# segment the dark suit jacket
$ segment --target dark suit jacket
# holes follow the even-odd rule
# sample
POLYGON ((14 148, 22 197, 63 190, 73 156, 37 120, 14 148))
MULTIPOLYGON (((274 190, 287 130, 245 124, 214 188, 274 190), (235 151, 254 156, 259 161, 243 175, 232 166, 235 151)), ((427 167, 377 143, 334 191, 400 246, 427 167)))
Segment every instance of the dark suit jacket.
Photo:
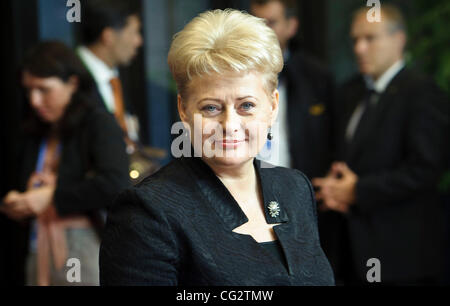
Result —
POLYGON ((102 285, 317 285, 334 285, 332 270, 319 244, 314 196, 309 181, 299 171, 282 168, 262 169, 259 161, 254 161, 261 184, 268 224, 281 223, 273 228, 281 243, 289 268, 269 253, 250 236, 235 233, 231 230, 249 221, 229 192, 212 171, 200 158, 182 158, 172 162, 134 188, 123 193, 109 212, 104 239, 100 251, 100 277, 102 285), (271 217, 266 205, 272 201, 278 201, 280 209, 279 217, 271 217))
MULTIPOLYGON (((93 107, 89 107, 81 113, 77 119, 77 126, 69 137, 63 138, 62 143, 62 150, 58 174, 57 186, 54 197, 54 203, 60 216, 77 213, 88 213, 105 207, 111 203, 119 191, 129 186, 128 165, 128 156, 126 152, 121 130, 112 115, 93 107)), ((25 190, 29 176, 35 171, 41 139, 37 137, 29 137, 25 143, 23 152, 20 190, 25 190)))
POLYGON ((300 170, 310 178, 324 176, 327 172, 331 163, 333 142, 332 131, 333 124, 332 120, 334 87, 332 77, 318 62, 302 53, 298 52, 291 54, 285 65, 284 69, 280 75, 280 78, 284 78, 287 82, 287 87, 289 143, 292 162, 292 168, 300 170))
POLYGON ((441 269, 441 258, 443 250, 442 231, 442 212, 438 196, 435 190, 437 181, 444 168, 449 128, 448 104, 437 88, 431 81, 404 68, 395 76, 379 99, 375 109, 367 121, 361 122, 351 143, 347 145, 344 135, 347 125, 354 110, 364 96, 365 86, 363 78, 359 76, 344 85, 339 95, 339 113, 338 137, 339 150, 338 159, 346 161, 351 169, 360 177, 356 187, 356 203, 347 216, 354 268, 363 281, 369 268, 365 266, 368 259, 374 257, 381 261, 381 273, 382 281, 398 282, 425 279, 436 279, 441 269))

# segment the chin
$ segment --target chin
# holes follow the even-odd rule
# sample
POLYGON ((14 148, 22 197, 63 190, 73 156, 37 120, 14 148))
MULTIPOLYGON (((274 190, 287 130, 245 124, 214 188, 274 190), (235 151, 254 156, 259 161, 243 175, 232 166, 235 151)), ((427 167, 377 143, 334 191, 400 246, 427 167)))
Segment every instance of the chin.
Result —
POLYGON ((253 157, 248 157, 250 156, 242 157, 228 157, 225 156, 221 157, 217 157, 207 158, 205 157, 206 160, 215 165, 223 167, 235 167, 243 165, 250 161, 251 161, 255 158, 253 157))
POLYGON ((53 122, 57 121, 52 118, 48 116, 40 115, 38 115, 39 118, 42 122, 50 124, 55 123, 53 122))
POLYGON ((372 76, 371 75, 373 74, 373 70, 369 67, 364 65, 360 65, 362 66, 359 66, 359 70, 361 74, 366 75, 372 76))

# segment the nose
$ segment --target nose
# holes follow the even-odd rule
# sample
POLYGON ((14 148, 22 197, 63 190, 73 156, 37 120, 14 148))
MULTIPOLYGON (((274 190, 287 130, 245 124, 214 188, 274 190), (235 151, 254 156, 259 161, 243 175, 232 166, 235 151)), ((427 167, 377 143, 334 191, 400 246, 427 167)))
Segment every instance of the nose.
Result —
POLYGON ((354 43, 354 53, 359 56, 363 55, 366 52, 367 48, 367 42, 363 39, 357 39, 354 43))
POLYGON ((29 93, 29 99, 32 107, 36 109, 42 106, 42 94, 37 90, 31 90, 29 93))
POLYGON ((142 46, 143 42, 143 38, 141 34, 139 33, 138 32, 136 39, 136 47, 138 48, 142 46))
POLYGON ((225 135, 231 135, 239 131, 242 122, 240 117, 237 113, 235 109, 230 107, 224 113, 221 124, 225 135))

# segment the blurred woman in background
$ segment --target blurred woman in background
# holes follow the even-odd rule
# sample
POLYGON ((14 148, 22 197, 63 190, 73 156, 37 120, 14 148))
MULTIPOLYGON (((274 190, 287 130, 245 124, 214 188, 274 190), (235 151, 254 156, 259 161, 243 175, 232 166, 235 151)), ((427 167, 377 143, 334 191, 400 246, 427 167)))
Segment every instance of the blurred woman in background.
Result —
POLYGON ((27 261, 27 283, 31 285, 70 285, 72 280, 68 280, 66 263, 69 258, 77 258, 81 266, 81 275, 71 275, 78 285, 98 285, 98 253, 100 240, 99 231, 102 222, 98 211, 111 203, 117 192, 128 185, 128 160, 121 131, 112 115, 97 109, 92 100, 93 81, 77 57, 70 48, 59 42, 44 42, 35 47, 24 60, 21 76, 23 85, 32 110, 24 126, 26 138, 24 142, 20 178, 20 188, 9 192, 3 200, 0 211, 12 219, 25 223, 30 223, 30 248, 27 261))

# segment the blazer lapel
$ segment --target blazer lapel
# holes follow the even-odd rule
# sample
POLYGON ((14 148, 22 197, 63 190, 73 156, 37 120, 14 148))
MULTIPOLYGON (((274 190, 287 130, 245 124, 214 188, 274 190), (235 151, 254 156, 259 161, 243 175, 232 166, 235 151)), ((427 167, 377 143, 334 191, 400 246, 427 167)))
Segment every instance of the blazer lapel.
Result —
MULTIPOLYGON (((196 157, 194 158, 184 158, 185 162, 194 174, 194 181, 203 197, 213 208, 228 229, 232 235, 233 230, 249 220, 233 197, 227 189, 217 177, 207 164, 202 161, 201 158, 196 157)), ((293 274, 294 250, 290 249, 288 245, 292 242, 292 236, 294 232, 290 230, 288 224, 289 219, 286 208, 287 203, 284 202, 282 194, 274 182, 269 169, 265 169, 261 167, 261 161, 255 159, 254 163, 261 186, 266 220, 267 224, 274 224, 281 223, 281 225, 275 226, 274 229, 281 244, 288 266, 289 274, 293 274)), ((237 234, 245 240, 255 243, 254 239, 249 236, 237 234)), ((285 270, 284 266, 280 263, 279 268, 285 270)))
POLYGON ((375 128, 374 122, 377 122, 376 117, 378 116, 380 97, 379 95, 376 107, 372 105, 369 116, 363 116, 366 114, 363 114, 357 127, 352 139, 350 143, 349 154, 349 160, 353 160, 360 151, 364 146, 369 139, 370 141, 370 134, 375 128))
POLYGON ((209 203, 223 222, 227 228, 231 231, 237 227, 249 221, 248 219, 235 200, 221 181, 217 177, 207 164, 202 161, 200 157, 193 157, 191 158, 183 158, 184 163, 192 170, 190 172, 194 175, 193 179, 205 201, 209 203))
POLYGON ((282 200, 283 199, 282 194, 280 194, 276 184, 274 184, 273 179, 270 174, 270 168, 263 168, 260 166, 265 165, 259 160, 255 159, 254 163, 260 183, 261 188, 263 197, 263 202, 266 220, 267 224, 287 223, 289 220, 288 216, 286 212, 285 206, 282 200))

